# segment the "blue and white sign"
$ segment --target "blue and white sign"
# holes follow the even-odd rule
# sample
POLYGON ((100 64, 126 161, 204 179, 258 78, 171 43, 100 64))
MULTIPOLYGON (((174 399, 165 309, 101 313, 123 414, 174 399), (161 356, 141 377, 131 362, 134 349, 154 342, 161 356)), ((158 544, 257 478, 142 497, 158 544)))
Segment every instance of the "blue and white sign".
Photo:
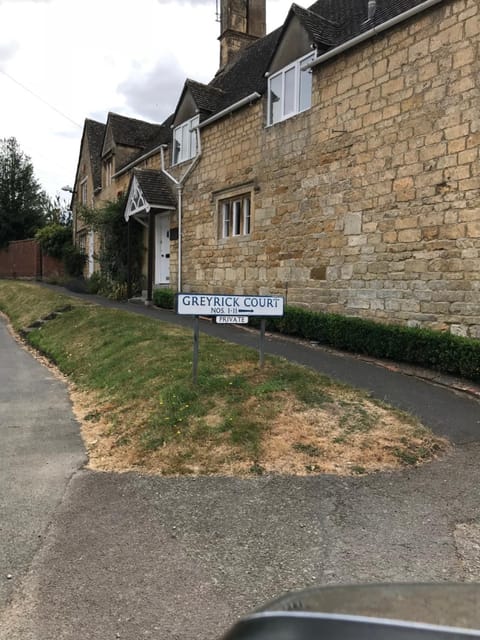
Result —
POLYGON ((284 313, 284 299, 280 296, 251 296, 228 294, 229 295, 209 294, 181 293, 176 295, 176 312, 181 315, 206 316, 247 316, 270 317, 281 317, 284 313))

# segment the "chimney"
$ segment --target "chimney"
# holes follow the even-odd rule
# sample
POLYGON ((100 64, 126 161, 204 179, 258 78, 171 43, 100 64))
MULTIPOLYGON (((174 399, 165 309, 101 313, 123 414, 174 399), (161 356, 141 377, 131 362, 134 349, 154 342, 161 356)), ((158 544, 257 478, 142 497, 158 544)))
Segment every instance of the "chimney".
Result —
POLYGON ((219 38, 220 42, 220 68, 222 69, 233 60, 240 51, 253 41, 266 35, 266 0, 221 0, 221 34, 219 38))

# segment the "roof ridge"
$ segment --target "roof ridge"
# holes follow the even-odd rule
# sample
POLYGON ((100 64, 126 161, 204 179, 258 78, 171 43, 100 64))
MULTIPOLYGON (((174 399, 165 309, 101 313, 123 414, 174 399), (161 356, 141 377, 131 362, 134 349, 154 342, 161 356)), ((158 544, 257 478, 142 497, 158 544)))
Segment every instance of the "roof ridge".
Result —
POLYGON ((132 122, 137 122, 142 124, 146 124, 152 126, 162 127, 163 125, 161 124, 145 120, 143 120, 139 118, 135 118, 114 112, 108 112, 107 120, 107 122, 110 117, 118 118, 132 122))

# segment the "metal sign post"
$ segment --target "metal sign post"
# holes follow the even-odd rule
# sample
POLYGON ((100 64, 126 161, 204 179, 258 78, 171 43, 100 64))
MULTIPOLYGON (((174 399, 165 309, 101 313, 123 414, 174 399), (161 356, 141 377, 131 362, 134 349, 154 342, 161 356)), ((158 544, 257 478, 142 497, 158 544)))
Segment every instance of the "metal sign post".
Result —
POLYGON ((259 364, 260 368, 263 368, 265 359, 265 339, 266 319, 262 317, 260 324, 260 337, 259 360, 259 364))
POLYGON ((177 314, 194 316, 193 365, 193 384, 197 384, 198 371, 199 333, 199 316, 215 316, 218 324, 243 324, 248 323, 248 317, 253 316, 260 317, 259 366, 263 368, 265 359, 265 333, 267 317, 282 317, 284 313, 284 299, 280 296, 255 296, 227 294, 226 295, 214 294, 178 293, 175 297, 175 309, 177 314))
POLYGON ((193 346, 193 363, 192 367, 193 371, 193 384, 196 385, 198 377, 198 364, 199 342, 199 317, 198 315, 194 317, 194 323, 193 346))

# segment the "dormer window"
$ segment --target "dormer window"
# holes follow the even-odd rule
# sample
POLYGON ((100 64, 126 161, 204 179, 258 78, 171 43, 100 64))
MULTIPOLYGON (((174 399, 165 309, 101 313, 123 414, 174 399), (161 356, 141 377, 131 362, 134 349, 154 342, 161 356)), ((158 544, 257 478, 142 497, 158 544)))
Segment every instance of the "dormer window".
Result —
POLYGON ((113 157, 111 156, 104 162, 105 182, 105 186, 109 186, 112 182, 112 177, 114 172, 113 165, 113 157))
POLYGON ((315 58, 315 54, 309 54, 288 65, 270 77, 268 81, 268 125, 274 124, 310 108, 311 104, 312 78, 310 69, 302 70, 301 67, 315 58))
POLYGON ((175 165, 195 157, 197 153, 197 128, 199 124, 199 116, 197 115, 176 127, 173 132, 173 164, 175 165))
POLYGON ((85 178, 81 181, 80 186, 80 201, 81 205, 86 206, 87 204, 87 178, 85 178))

